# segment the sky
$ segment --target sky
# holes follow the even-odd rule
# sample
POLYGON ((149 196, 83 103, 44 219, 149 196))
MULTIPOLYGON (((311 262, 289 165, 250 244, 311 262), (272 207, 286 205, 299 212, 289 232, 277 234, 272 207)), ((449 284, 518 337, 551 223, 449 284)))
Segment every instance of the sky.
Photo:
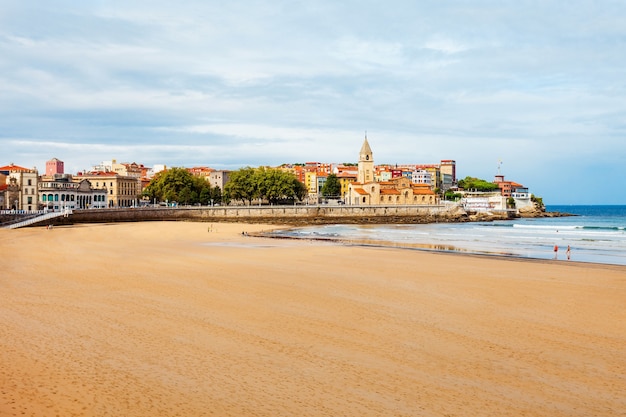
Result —
POLYGON ((207 166, 218 169, 303 162, 356 162, 366 133, 376 164, 432 164, 444 159, 456 160, 458 177, 472 176, 490 180, 500 171, 508 179, 524 184, 547 204, 626 204, 626 8, 622 0, 493 0, 282 1, 148 0, 0 0, 0 166, 12 163, 45 171, 45 162, 55 157, 63 161, 67 173, 76 173, 104 161, 135 162, 149 166, 207 166))

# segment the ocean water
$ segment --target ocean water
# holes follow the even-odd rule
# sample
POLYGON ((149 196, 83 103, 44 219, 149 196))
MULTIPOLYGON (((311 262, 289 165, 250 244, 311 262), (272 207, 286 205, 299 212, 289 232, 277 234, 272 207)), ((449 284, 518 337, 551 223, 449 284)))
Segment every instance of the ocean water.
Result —
POLYGON ((335 240, 360 244, 387 245, 416 249, 498 255, 527 258, 544 259, 555 259, 554 246, 558 246, 557 259, 565 261, 567 245, 571 247, 571 261, 599 263, 617 265, 626 265, 626 206, 548 206, 546 210, 575 214, 571 217, 545 218, 487 222, 421 224, 415 225, 334 225, 305 227, 276 232, 277 234, 291 237, 335 240))

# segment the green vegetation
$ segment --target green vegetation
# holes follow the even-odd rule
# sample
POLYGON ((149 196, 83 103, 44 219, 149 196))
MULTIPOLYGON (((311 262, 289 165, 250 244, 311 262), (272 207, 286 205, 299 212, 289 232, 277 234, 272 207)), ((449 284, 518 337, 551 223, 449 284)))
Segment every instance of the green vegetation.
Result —
POLYGON ((507 207, 511 208, 515 208, 516 206, 516 202, 514 198, 513 197, 509 197, 507 200, 507 207))
POLYGON ((454 191, 448 190, 444 193, 444 200, 451 201, 459 201, 463 196, 463 195, 459 193, 455 193, 454 191))
POLYGON ((340 197, 341 193, 341 185, 339 180, 336 174, 329 174, 323 186, 322 187, 321 192, 322 196, 327 197, 340 197))
POLYGON ((466 191, 492 192, 498 189, 497 184, 481 179, 468 176, 458 181, 458 186, 466 191))
POLYGON ((157 174, 143 192, 143 196, 159 202, 177 202, 181 204, 200 204, 207 205, 212 203, 217 204, 221 203, 222 199, 221 191, 218 187, 213 187, 205 180, 199 177, 193 176, 186 168, 173 168, 157 174))
POLYGON ((306 196, 306 187, 291 173, 271 168, 255 168, 247 167, 236 171, 231 172, 229 180, 225 186, 225 199, 240 200, 252 205, 252 201, 258 198, 266 200, 271 204, 275 204, 282 200, 292 200, 296 199, 301 200, 306 196))
POLYGON ((536 197, 536 196, 531 194, 531 201, 541 210, 545 210, 545 206, 541 197, 536 197))

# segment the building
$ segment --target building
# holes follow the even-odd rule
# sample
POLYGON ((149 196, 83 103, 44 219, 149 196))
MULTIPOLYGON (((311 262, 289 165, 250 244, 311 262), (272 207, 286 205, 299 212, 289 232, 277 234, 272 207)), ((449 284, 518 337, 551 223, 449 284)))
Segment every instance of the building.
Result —
POLYGON ((106 200, 108 208, 127 207, 134 207, 138 205, 141 197, 140 178, 135 177, 123 176, 111 171, 97 171, 93 172, 84 172, 73 178, 73 182, 79 182, 85 179, 89 181, 94 190, 98 190, 102 189, 106 190, 107 196, 106 200))
POLYGON ((499 173, 494 177, 494 182, 499 188, 502 196, 508 198, 513 198, 515 202, 515 207, 518 209, 528 207, 533 205, 529 189, 521 184, 511 181, 506 181, 504 175, 499 173))
POLYGON ((376 181, 375 174, 373 153, 366 137, 359 153, 359 158, 357 178, 355 182, 350 183, 345 203, 351 205, 430 205, 437 204, 438 200, 435 194, 428 184, 415 184, 406 176, 402 175, 400 169, 400 174, 393 177, 394 169, 391 169, 392 177, 389 181, 376 181))
POLYGON ((52 159, 46 162, 46 174, 44 174, 48 177, 54 177, 55 175, 64 174, 64 162, 56 158, 52 158, 52 159))
POLYGON ((47 210, 56 211, 67 209, 82 209, 103 208, 107 208, 107 190, 104 188, 98 189, 94 189, 89 180, 83 179, 79 182, 73 182, 71 176, 67 175, 61 177, 56 177, 51 180, 42 179, 38 184, 39 204, 40 207, 47 210))
POLYGON ((38 210, 37 203, 37 190, 39 178, 38 172, 36 168, 30 169, 18 166, 14 164, 11 164, 6 166, 0 167, 0 173, 5 182, 3 202, 3 209, 31 211, 38 210))

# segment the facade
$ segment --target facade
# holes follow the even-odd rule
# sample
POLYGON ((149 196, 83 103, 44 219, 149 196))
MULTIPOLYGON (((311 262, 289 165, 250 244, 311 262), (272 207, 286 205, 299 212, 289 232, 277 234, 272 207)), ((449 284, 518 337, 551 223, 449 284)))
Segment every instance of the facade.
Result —
POLYGON ((211 186, 219 188, 223 193, 225 184, 229 181, 229 175, 230 171, 222 170, 213 170, 209 175, 208 180, 211 186))
POLYGON ((52 177, 58 174, 64 174, 64 162, 56 158, 52 158, 52 159, 46 162, 46 172, 45 176, 52 177))
POLYGON ((392 170, 392 178, 387 181, 376 181, 375 177, 373 153, 366 137, 359 153, 359 158, 357 180, 349 184, 349 188, 345 201, 346 204, 353 205, 432 205, 438 203, 438 199, 428 184, 415 184, 406 176, 399 174, 394 179, 392 170))
POLYGON ((65 176, 51 180, 42 180, 39 184, 39 205, 42 209, 57 211, 67 209, 80 209, 103 208, 107 207, 107 189, 93 189, 89 180, 83 179, 79 182, 73 182, 71 176, 65 176))
POLYGON ((0 172, 5 179, 5 183, 3 203, 4 204, 2 208, 6 209, 30 211, 38 210, 37 203, 37 190, 39 178, 37 169, 30 169, 18 166, 14 164, 11 164, 0 168, 0 172))
POLYGON ((143 165, 140 165, 134 162, 132 163, 117 163, 114 159, 112 162, 112 169, 110 170, 121 176, 131 177, 136 178, 141 178, 143 173, 143 165))
POLYGON ((199 177, 203 179, 208 182, 210 182, 210 174, 214 171, 212 168, 206 167, 194 167, 192 168, 187 168, 187 171, 193 175, 194 176, 199 177))
POLYGON ((140 179, 135 177, 122 176, 110 171, 108 172, 95 172, 83 173, 72 179, 76 182, 86 179, 90 181, 92 188, 98 190, 105 189, 107 194, 107 207, 111 208, 124 207, 134 207, 138 205, 141 197, 140 179))

